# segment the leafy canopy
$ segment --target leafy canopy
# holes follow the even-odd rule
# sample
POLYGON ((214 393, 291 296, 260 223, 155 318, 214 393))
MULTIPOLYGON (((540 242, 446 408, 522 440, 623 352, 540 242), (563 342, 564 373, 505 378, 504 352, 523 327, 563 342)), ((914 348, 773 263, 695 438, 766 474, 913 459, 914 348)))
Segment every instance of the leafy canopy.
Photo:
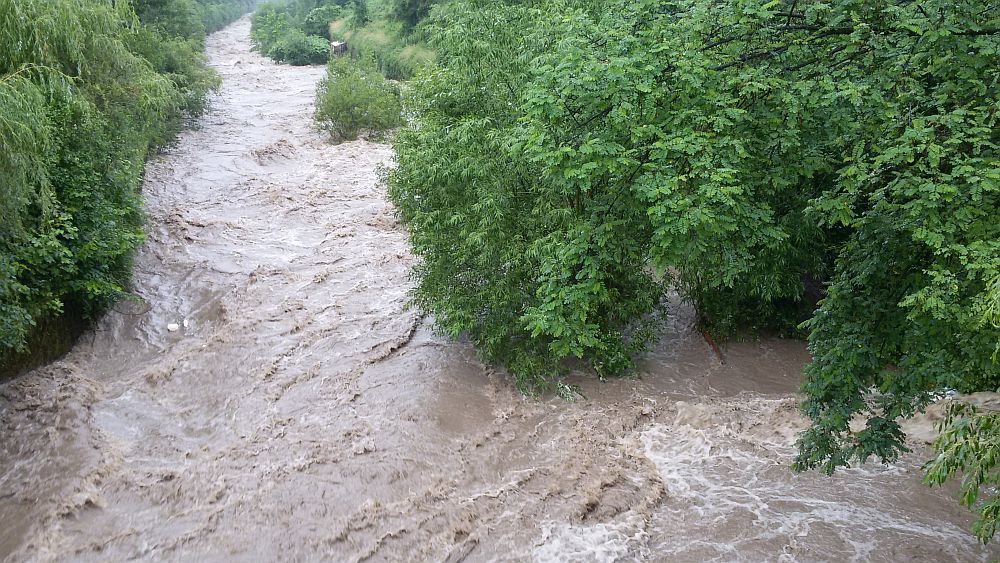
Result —
POLYGON ((526 389, 556 385, 565 359, 578 358, 604 374, 624 372, 648 338, 667 281, 695 303, 701 326, 724 335, 742 327, 807 333, 813 361, 806 369, 804 410, 814 422, 800 440, 796 467, 833 469, 874 456, 888 462, 906 450, 897 420, 919 410, 942 386, 967 391, 1000 386, 1000 370, 994 360, 1000 328, 982 320, 991 285, 1000 273, 1000 167, 997 144, 1000 7, 980 0, 928 0, 923 2, 779 0, 763 3, 726 0, 628 1, 541 0, 517 3, 454 2, 432 13, 431 31, 438 65, 415 80, 407 103, 415 121, 396 141, 399 166, 389 177, 390 191, 420 256, 416 299, 451 336, 466 332, 486 357, 505 364, 526 389), (854 418, 864 421, 862 431, 850 429, 854 418))

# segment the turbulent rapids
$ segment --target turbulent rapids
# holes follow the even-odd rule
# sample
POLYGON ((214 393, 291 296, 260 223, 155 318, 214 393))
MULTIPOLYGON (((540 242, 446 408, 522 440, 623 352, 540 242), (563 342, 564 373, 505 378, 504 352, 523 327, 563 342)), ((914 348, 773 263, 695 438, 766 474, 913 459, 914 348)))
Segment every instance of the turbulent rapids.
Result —
POLYGON ((323 68, 278 66, 249 51, 247 18, 208 38, 208 56, 225 81, 211 113, 147 168, 145 187, 149 239, 136 258, 135 300, 120 304, 62 360, 1 385, 0 551, 7 560, 107 561, 140 558, 186 561, 258 560, 447 561, 783 560, 979 561, 1000 553, 977 545, 951 489, 929 489, 920 483, 920 462, 930 454, 923 444, 898 465, 858 467, 831 477, 790 472, 795 434, 806 426, 797 409, 796 389, 807 354, 802 343, 776 340, 728 345, 724 365, 691 327, 691 313, 679 302, 658 349, 645 360, 638 378, 599 382, 582 373, 573 377, 586 399, 524 399, 501 373, 480 363, 470 346, 433 336, 427 321, 407 306, 412 256, 378 179, 380 167, 391 166, 391 148, 363 141, 330 146, 311 124, 313 96, 323 68))

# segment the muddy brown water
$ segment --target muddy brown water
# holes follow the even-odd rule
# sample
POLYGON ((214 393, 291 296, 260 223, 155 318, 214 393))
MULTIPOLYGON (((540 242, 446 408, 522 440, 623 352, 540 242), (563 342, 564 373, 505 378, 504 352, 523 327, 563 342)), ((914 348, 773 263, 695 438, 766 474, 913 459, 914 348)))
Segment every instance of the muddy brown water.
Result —
POLYGON ((678 302, 659 347, 644 361, 638 378, 599 382, 585 375, 573 376, 587 398, 571 403, 555 398, 525 399, 499 371, 481 364, 470 346, 433 336, 427 322, 406 306, 412 257, 375 172, 392 161, 389 146, 360 141, 330 146, 310 123, 315 84, 325 70, 275 65, 250 52, 246 18, 208 39, 208 57, 225 79, 210 115, 148 167, 145 187, 150 236, 136 259, 135 291, 142 301, 120 304, 62 360, 0 385, 0 552, 7 560, 344 561, 733 561, 978 561, 999 554, 976 545, 952 491, 921 486, 919 464, 929 453, 924 447, 894 466, 868 465, 829 477, 790 472, 794 435, 804 427, 795 395, 806 354, 802 343, 780 340, 728 345, 723 365, 690 326, 690 312, 678 302))

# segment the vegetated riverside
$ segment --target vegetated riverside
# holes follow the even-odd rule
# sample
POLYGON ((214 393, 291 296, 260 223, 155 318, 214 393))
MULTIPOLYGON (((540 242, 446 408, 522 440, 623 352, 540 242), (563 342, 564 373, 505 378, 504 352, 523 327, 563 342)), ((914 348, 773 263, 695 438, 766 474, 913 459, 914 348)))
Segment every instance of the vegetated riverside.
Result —
POLYGON ((370 62, 387 78, 395 80, 411 78, 415 72, 433 60, 433 54, 422 40, 425 36, 425 29, 419 25, 427 15, 432 4, 431 0, 389 0, 373 1, 370 10, 368 0, 289 0, 261 3, 254 13, 251 37, 255 50, 277 61, 293 64, 317 64, 325 62, 328 55, 327 40, 348 41, 347 51, 352 59, 370 62))
POLYGON ((136 0, 130 3, 107 0, 0 0, 0 194, 3 204, 0 214, 0 376, 9 375, 56 351, 84 319, 92 319, 124 296, 131 271, 131 254, 143 239, 141 205, 138 191, 145 158, 171 140, 184 118, 201 114, 218 78, 205 66, 201 50, 206 32, 217 30, 249 9, 254 0, 136 0))
POLYGON ((930 455, 924 446, 890 467, 866 466, 832 476, 791 473, 795 434, 807 427, 796 392, 808 353, 800 342, 779 338, 727 345, 722 365, 694 328, 695 314, 673 294, 657 344, 637 367, 640 377, 598 382, 584 372, 567 375, 586 397, 575 401, 524 398, 505 373, 480 363, 471 344, 440 339, 407 303, 413 259, 403 231, 377 180, 377 165, 392 163, 390 147, 361 141, 331 145, 310 123, 315 90, 323 68, 279 66, 250 51, 246 19, 207 39, 208 59, 224 81, 200 125, 148 166, 144 186, 149 233, 135 260, 135 292, 149 308, 113 310, 65 359, 0 385, 0 518, 0 554, 11 560, 234 559, 430 560, 703 559, 897 560, 980 560, 999 555, 968 535, 969 514, 954 503, 953 491, 922 486, 919 462, 930 455))
MULTIPOLYGON (((486 358, 506 366, 523 390, 573 392, 561 376, 572 366, 583 364, 602 376, 628 373, 644 349, 658 340, 657 321, 672 287, 693 303, 708 340, 768 330, 807 338, 812 359, 805 368, 803 409, 812 422, 799 438, 795 469, 833 471, 872 459, 890 463, 907 450, 901 423, 947 390, 994 391, 1000 386, 1000 17, 996 2, 939 0, 916 2, 780 0, 757 4, 730 0, 565 0, 495 3, 474 1, 441 3, 424 23, 437 62, 413 82, 404 103, 413 117, 395 141, 398 165, 389 177, 389 190, 418 254, 416 300, 446 334, 468 336, 486 358)), ((983 516, 974 531, 985 543, 999 524, 1000 416, 980 415, 956 402, 927 474, 933 484, 964 471, 962 502, 983 516)))

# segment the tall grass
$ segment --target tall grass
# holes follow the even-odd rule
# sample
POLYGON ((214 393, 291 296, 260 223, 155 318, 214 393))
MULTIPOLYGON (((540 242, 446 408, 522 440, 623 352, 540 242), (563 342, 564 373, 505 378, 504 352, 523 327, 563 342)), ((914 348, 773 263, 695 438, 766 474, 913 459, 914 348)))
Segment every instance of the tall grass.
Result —
POLYGON ((423 66, 434 60, 434 53, 424 46, 411 42, 403 36, 400 24, 382 19, 376 20, 359 29, 351 29, 349 20, 345 18, 334 21, 330 24, 330 35, 333 39, 347 42, 353 58, 373 59, 377 70, 387 78, 393 80, 405 80, 410 78, 423 66))

